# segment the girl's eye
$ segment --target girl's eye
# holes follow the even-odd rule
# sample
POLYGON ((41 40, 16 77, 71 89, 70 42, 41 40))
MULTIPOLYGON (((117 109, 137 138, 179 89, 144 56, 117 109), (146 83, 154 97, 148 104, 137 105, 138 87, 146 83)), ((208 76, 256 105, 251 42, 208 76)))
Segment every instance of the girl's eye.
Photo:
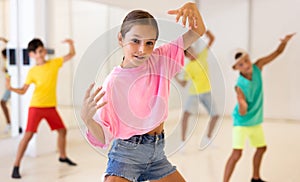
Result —
POLYGON ((154 45, 154 43, 150 41, 145 43, 147 44, 146 45, 150 46, 154 45))
POLYGON ((132 42, 137 43, 141 42, 137 39, 132 39, 132 42))

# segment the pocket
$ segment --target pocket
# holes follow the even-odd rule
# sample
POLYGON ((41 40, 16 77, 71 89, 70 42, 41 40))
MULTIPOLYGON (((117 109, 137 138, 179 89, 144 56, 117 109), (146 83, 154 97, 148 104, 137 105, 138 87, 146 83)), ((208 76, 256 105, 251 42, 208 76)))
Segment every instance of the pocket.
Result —
POLYGON ((129 141, 118 139, 117 142, 117 147, 126 149, 131 150, 137 149, 137 148, 139 145, 139 143, 135 142, 129 141))

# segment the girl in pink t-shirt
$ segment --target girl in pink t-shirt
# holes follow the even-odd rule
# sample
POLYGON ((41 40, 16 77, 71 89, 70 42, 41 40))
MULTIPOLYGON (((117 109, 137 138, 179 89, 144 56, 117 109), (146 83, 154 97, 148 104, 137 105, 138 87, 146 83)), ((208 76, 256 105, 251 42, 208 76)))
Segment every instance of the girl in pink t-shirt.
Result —
POLYGON ((164 139, 163 124, 167 117, 168 113, 168 100, 170 88, 170 81, 181 68, 184 63, 184 50, 199 38, 206 30, 201 16, 195 4, 190 2, 185 4, 180 8, 176 10, 171 10, 167 13, 176 15, 176 22, 182 17, 182 23, 185 27, 187 20, 189 25, 189 30, 174 41, 154 49, 159 33, 157 23, 153 16, 147 12, 140 10, 135 10, 129 13, 125 18, 118 36, 119 45, 122 47, 124 56, 120 66, 115 67, 107 77, 102 86, 91 93, 94 83, 89 87, 86 94, 81 112, 81 116, 88 129, 87 133, 87 137, 91 144, 102 148, 107 147, 112 140, 114 141, 108 155, 109 159, 105 176, 105 181, 145 181, 149 180, 166 181, 185 181, 178 171, 167 159, 164 152, 164 139))

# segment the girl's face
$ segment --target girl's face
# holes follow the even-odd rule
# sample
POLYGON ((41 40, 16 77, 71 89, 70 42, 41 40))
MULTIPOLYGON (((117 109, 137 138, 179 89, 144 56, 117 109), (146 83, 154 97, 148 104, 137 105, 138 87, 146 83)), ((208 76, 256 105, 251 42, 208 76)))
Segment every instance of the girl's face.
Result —
POLYGON ((235 69, 240 71, 243 74, 251 74, 252 72, 252 64, 248 55, 247 55, 244 57, 236 63, 234 67, 235 69))
POLYGON ((122 65, 125 68, 137 67, 141 65, 149 58, 153 51, 156 41, 156 37, 157 33, 155 29, 150 25, 135 25, 126 33, 124 39, 119 32, 119 43, 122 47, 124 55, 124 59, 122 65))

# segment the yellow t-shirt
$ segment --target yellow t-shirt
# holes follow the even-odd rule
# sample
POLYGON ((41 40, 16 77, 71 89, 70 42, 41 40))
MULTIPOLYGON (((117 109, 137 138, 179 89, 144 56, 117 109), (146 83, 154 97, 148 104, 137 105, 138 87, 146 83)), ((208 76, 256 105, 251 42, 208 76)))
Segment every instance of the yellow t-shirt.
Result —
POLYGON ((196 60, 191 60, 185 67, 185 72, 184 79, 188 81, 189 80, 193 81, 192 82, 189 89, 189 93, 193 95, 196 94, 200 94, 208 92, 211 90, 209 78, 209 72, 207 59, 208 55, 208 49, 204 47, 204 50, 199 53, 196 60))
POLYGON ((31 84, 31 83, 35 84, 35 89, 31 100, 30 107, 52 107, 56 106, 56 87, 59 68, 62 66, 63 62, 63 57, 58 57, 60 58, 56 58, 48 60, 45 64, 41 65, 37 65, 31 68, 28 73, 26 79, 25 84, 31 84))

